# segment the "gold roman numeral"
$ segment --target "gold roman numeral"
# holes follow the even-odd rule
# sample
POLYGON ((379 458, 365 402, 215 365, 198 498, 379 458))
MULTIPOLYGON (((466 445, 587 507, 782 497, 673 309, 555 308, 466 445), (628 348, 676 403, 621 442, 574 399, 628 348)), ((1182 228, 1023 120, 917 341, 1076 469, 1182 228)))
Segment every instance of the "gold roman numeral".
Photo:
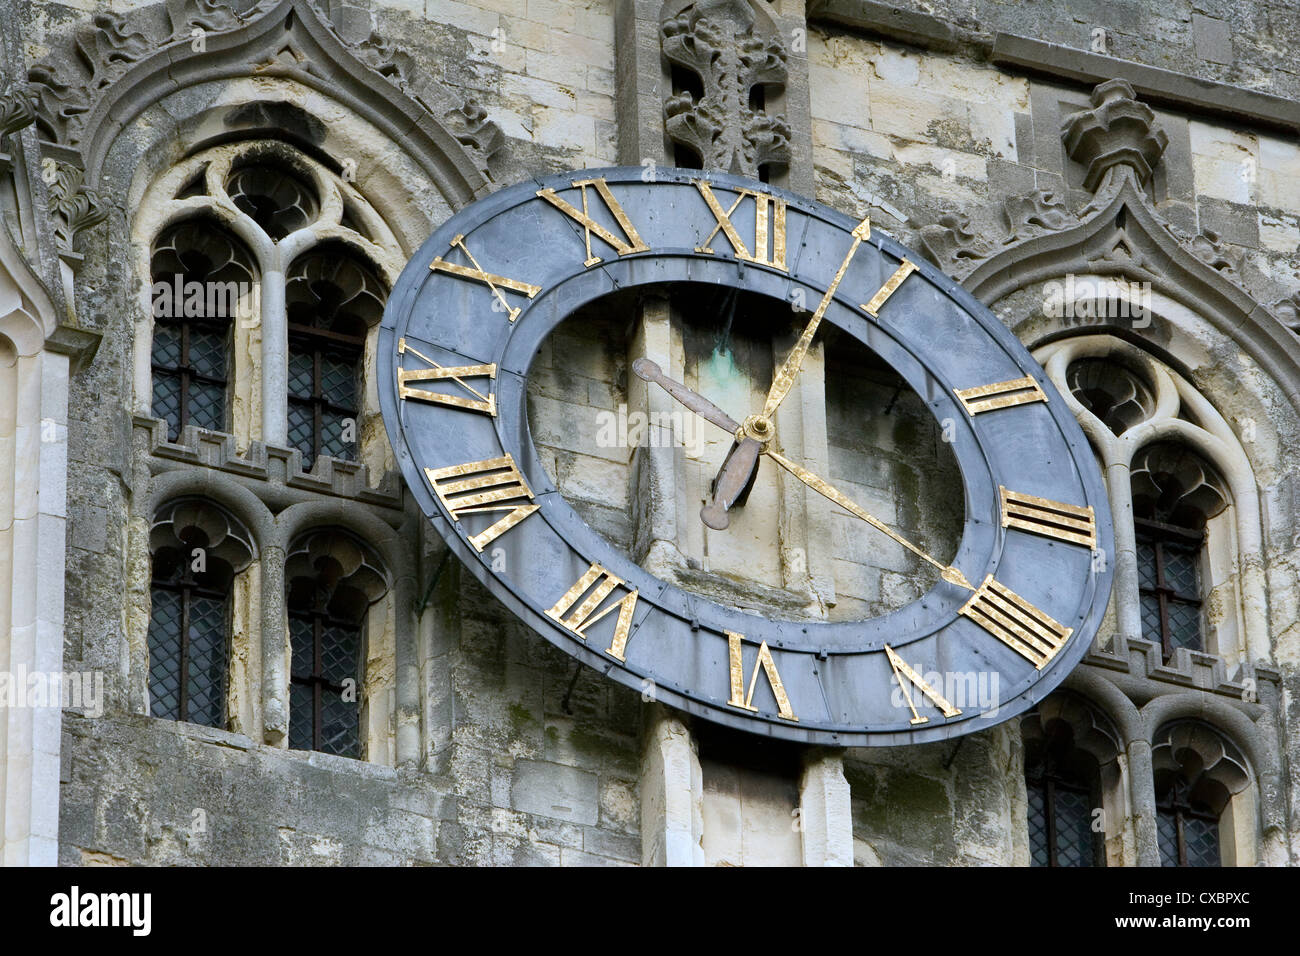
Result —
POLYGON ((1014 527, 1036 534, 1091 548, 1096 546, 1095 513, 1091 506, 1081 507, 1030 495, 1013 492, 1000 485, 1000 491, 1003 527, 1014 527))
POLYGON ((411 369, 399 368, 397 374, 400 397, 482 412, 495 417, 495 396, 489 392, 486 396, 463 379, 482 377, 495 380, 497 366, 494 364, 448 367, 441 365, 407 344, 403 337, 398 344, 398 354, 411 353, 426 363, 430 367, 411 369), (446 394, 413 387, 406 383, 413 382, 444 381, 451 380, 473 395, 474 398, 446 394))
POLYGON ((778 715, 785 720, 797 722, 798 718, 793 711, 787 694, 766 640, 761 643, 747 691, 744 693, 742 647, 743 635, 735 632, 727 632, 729 652, 730 694, 728 705, 756 713, 757 708, 751 704, 760 670, 765 673, 778 706, 778 715))
POLYGON ((598 611, 598 607, 618 588, 624 586, 624 581, 594 562, 588 570, 556 603, 546 614, 585 641, 587 628, 601 620, 617 608, 619 612, 611 645, 605 652, 621 661, 625 660, 625 652, 639 591, 633 590, 598 611), (578 605, 579 598, 590 590, 590 594, 578 605))
POLYGON ((730 208, 724 211, 709 183, 702 180, 693 180, 718 223, 696 252, 712 254, 711 242, 720 230, 732 246, 736 258, 786 271, 786 201, 766 193, 742 188, 730 208), (753 199, 755 206, 755 230, 754 251, 752 255, 730 218, 746 198, 753 199))
POLYGON ((1040 671, 1058 653, 1072 633, 1072 628, 1065 627, 1018 595, 996 581, 989 575, 960 612, 1029 661, 1040 671))
POLYGON ((436 469, 426 468, 426 475, 439 500, 455 521, 459 522, 463 515, 505 512, 504 516, 485 530, 468 538, 479 553, 489 544, 539 509, 533 501, 533 494, 508 452, 505 456, 436 469))
POLYGON ((885 650, 896 680, 913 715, 910 723, 917 724, 928 722, 928 717, 919 715, 917 711, 911 694, 904 680, 904 676, 918 688, 945 717, 958 716, 962 712, 953 705, 934 689, 886 643, 885 650))
POLYGON ((1035 402, 1047 402, 1048 398, 1032 376, 965 389, 953 389, 970 416, 1006 407, 1035 402))
POLYGON ((870 301, 860 307, 873 317, 878 317, 878 312, 909 275, 917 269, 916 265, 905 258, 900 265, 891 276, 873 296, 870 301))
POLYGON ((591 250, 591 238, 593 233, 617 251, 619 256, 649 251, 649 247, 645 244, 603 178, 572 181, 572 187, 580 189, 582 206, 581 211, 558 196, 553 188, 548 188, 537 191, 537 195, 580 224, 584 230, 587 258, 583 265, 589 267, 603 260, 591 250), (590 217, 589 200, 587 190, 589 186, 593 187, 627 238, 622 238, 590 217))
POLYGON ((431 270, 438 271, 474 281, 483 283, 488 286, 504 311, 508 314, 511 322, 515 321, 522 309, 518 307, 511 307, 504 294, 503 289, 532 298, 541 291, 541 287, 483 271, 479 264, 464 242, 464 236, 459 234, 450 241, 449 248, 459 248, 471 262, 473 268, 446 261, 440 256, 435 258, 430 265, 431 270))

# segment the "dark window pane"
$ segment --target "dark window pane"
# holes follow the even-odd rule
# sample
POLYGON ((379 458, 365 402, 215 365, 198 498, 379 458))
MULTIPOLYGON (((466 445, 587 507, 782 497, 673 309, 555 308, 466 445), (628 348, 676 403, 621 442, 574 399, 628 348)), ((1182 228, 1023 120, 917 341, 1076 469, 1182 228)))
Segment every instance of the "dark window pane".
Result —
POLYGON ((358 710, 355 702, 344 701, 340 693, 330 690, 322 690, 322 711, 321 750, 325 752, 344 756, 359 757, 358 734, 358 710))
POLYGON ((292 677, 310 678, 313 673, 314 661, 314 638, 312 621, 308 619, 291 618, 289 622, 292 659, 292 677))
POLYGON ((216 727, 225 727, 224 691, 226 664, 227 605, 225 600, 194 595, 190 605, 189 661, 188 675, 189 721, 216 727))
POLYGON ((167 719, 180 719, 181 643, 181 627, 182 619, 181 596, 173 591, 156 588, 152 592, 152 604, 148 643, 150 659, 149 680, 151 715, 167 719))
POLYGON ((1197 552, 1184 548, 1166 545, 1164 554, 1165 562, 1164 572, 1167 585, 1181 595, 1194 598, 1199 596, 1199 584, 1197 570, 1197 552))
POLYGON ((1045 789, 1043 785, 1031 782, 1027 784, 1029 837, 1032 865, 1045 867, 1050 865, 1050 858, 1048 836, 1048 828, 1045 789))
POLYGON ((321 362, 321 393, 326 400, 335 405, 354 407, 356 403, 356 364, 355 357, 340 358, 336 356, 323 355, 321 362))
POLYGON ((313 355, 309 352, 291 350, 289 357, 288 380, 288 391, 290 395, 306 399, 312 399, 314 371, 313 355))
POLYGON ((1157 813, 1157 833, 1161 867, 1174 867, 1179 865, 1177 829, 1177 820, 1175 812, 1162 810, 1157 813))
POLYGON ((290 749, 309 750, 313 749, 314 716, 313 711, 313 691, 310 684, 293 683, 291 687, 289 742, 290 749))
POLYGON ((155 364, 174 367, 181 363, 181 336, 178 328, 167 324, 158 324, 155 328, 152 349, 152 360, 155 364))
POLYGON ((1141 619, 1144 638, 1158 644, 1162 641, 1161 622, 1158 597, 1153 594, 1140 594, 1141 619))
POLYGON ((225 389, 223 385, 214 383, 196 382, 191 386, 190 403, 190 423, 200 427, 216 431, 225 431, 225 389))
POLYGON ((1168 606, 1171 644, 1176 647, 1184 647, 1196 650, 1201 649, 1200 611, 1199 606, 1170 599, 1168 606))
POLYGON ((167 423, 167 436, 169 441, 175 441, 179 438, 181 417, 181 382, 179 376, 169 373, 155 371, 153 379, 153 414, 155 418, 161 419, 167 423))
POLYGON ((288 439, 290 446, 299 450, 302 455, 302 467, 304 471, 310 470, 315 459, 314 424, 314 412, 311 404, 290 400, 288 408, 288 439))
POLYGON ((335 625, 322 626, 322 677, 329 682, 337 685, 349 678, 355 679, 357 668, 357 652, 359 633, 355 628, 335 625))
POLYGON ((1094 837, 1091 827, 1092 816, 1090 802, 1085 794, 1057 787, 1056 794, 1057 866, 1083 867, 1093 865, 1093 843, 1094 837))
POLYGON ((1151 542, 1139 539, 1137 543, 1137 557, 1139 580, 1140 587, 1146 589, 1154 589, 1157 584, 1157 575, 1155 549, 1151 542))
POLYGON ((226 355, 227 335, 225 330, 218 331, 206 330, 196 326, 191 326, 189 362, 196 373, 204 377, 226 379, 226 355))
POLYGON ((1184 838, 1186 845, 1187 865, 1195 867, 1216 867, 1221 865, 1221 859, 1219 843, 1219 822, 1187 816, 1184 820, 1184 838))
MULTIPOLYGON (((324 410, 321 416, 321 453, 327 455, 351 461, 355 456, 355 441, 344 441, 345 431, 349 431, 347 424, 351 417, 337 412, 324 410)), ((355 436, 355 421, 350 431, 355 436)))

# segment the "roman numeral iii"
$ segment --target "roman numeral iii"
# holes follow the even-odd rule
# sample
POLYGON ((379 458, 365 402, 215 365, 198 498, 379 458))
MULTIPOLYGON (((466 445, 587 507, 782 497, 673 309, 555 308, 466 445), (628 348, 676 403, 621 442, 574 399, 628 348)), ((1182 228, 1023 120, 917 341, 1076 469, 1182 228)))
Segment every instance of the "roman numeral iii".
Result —
POLYGON ((1010 491, 999 485, 1003 527, 1014 527, 1036 534, 1091 548, 1096 546, 1095 515, 1092 506, 1082 507, 1010 491))
POLYGON ((588 571, 545 613, 582 639, 586 639, 586 630, 618 608, 618 614, 613 641, 606 652, 621 661, 625 660, 626 647, 639 592, 635 590, 627 591, 624 596, 597 610, 617 588, 624 587, 624 581, 594 562, 588 571), (579 604, 579 599, 590 590, 588 596, 579 604))
POLYGON ((649 247, 643 241, 603 178, 592 179, 575 181, 571 185, 580 190, 582 206, 580 210, 558 196, 553 188, 541 189, 535 194, 546 201, 583 226, 587 256, 584 266, 589 267, 602 261, 591 249, 592 233, 616 250, 619 256, 649 251, 649 247), (590 214, 588 187, 593 187, 626 237, 622 238, 592 218, 590 214))
POLYGON ((533 494, 508 452, 505 456, 436 469, 425 468, 426 475, 440 502, 457 523, 466 515, 505 512, 502 517, 485 530, 468 538, 479 553, 489 544, 539 509, 533 501, 533 494))
POLYGON ((510 305, 504 294, 503 289, 526 296, 529 300, 541 292, 541 287, 483 271, 478 262, 465 243, 463 235, 457 235, 450 241, 449 248, 459 248, 471 262, 473 268, 443 260, 441 256, 435 258, 430 265, 431 270, 438 271, 487 285, 500 304, 502 310, 507 313, 511 322, 515 321, 522 309, 510 305))
POLYGON ((959 612, 969 618, 990 634, 1024 657, 1039 670, 1049 663, 1064 645, 1072 632, 1072 628, 1065 627, 989 575, 966 604, 959 612))
POLYGON ((786 271, 786 201, 768 194, 741 188, 738 196, 729 208, 724 211, 708 182, 694 179, 694 184, 700 192, 717 222, 715 228, 695 251, 708 254, 715 253, 710 244, 720 230, 731 245, 736 258, 786 271), (753 199, 755 212, 755 227, 754 250, 752 254, 730 218, 746 198, 753 199))
POLYGON ((493 364, 448 367, 441 365, 407 344, 404 338, 399 340, 398 349, 399 356, 410 353, 426 363, 428 368, 405 369, 399 368, 397 374, 400 397, 481 412, 496 417, 495 397, 492 393, 485 394, 467 383, 465 378, 480 378, 495 379, 497 366, 493 364), (475 397, 471 398, 413 387, 408 382, 452 381, 475 397))
POLYGON ((766 676, 778 706, 778 715, 783 719, 793 722, 799 721, 792 708, 774 659, 766 641, 760 644, 758 655, 746 692, 744 688, 743 659, 743 635, 735 632, 727 632, 729 656, 730 694, 728 705, 756 713, 757 707, 751 705, 760 669, 766 676))

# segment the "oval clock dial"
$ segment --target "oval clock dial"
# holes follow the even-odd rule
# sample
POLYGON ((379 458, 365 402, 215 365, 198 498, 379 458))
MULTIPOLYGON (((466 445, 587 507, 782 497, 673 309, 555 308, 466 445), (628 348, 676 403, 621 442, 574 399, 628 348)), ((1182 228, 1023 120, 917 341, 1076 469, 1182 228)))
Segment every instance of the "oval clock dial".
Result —
POLYGON ((1101 475, 1083 433, 1042 370, 1010 331, 951 279, 877 229, 809 200, 743 177, 661 168, 649 183, 637 167, 578 171, 506 188, 460 211, 430 238, 403 271, 385 311, 379 342, 380 398, 390 440, 411 492, 449 547, 511 611, 550 642, 623 684, 642 689, 652 680, 658 700, 708 719, 775 737, 834 746, 886 745, 939 739, 983 729, 1023 711, 1060 683, 1085 654, 1101 623, 1111 589, 1111 525, 1101 475), (551 331, 575 311, 618 290, 682 283, 732 287, 781 301, 815 303, 789 356, 780 357, 763 408, 723 409, 642 359, 633 372, 736 440, 702 520, 722 529, 756 462, 782 468, 856 517, 877 546, 907 549, 936 568, 937 582, 921 599, 869 621, 778 621, 715 603, 653 577, 590 528, 556 490, 530 437, 526 408, 529 365, 551 331), (960 544, 950 563, 937 559, 800 462, 782 456, 773 416, 796 383, 806 350, 829 325, 853 336, 893 368, 948 429, 964 486, 965 517, 960 544), (952 701, 928 676, 937 673, 997 690, 952 701))

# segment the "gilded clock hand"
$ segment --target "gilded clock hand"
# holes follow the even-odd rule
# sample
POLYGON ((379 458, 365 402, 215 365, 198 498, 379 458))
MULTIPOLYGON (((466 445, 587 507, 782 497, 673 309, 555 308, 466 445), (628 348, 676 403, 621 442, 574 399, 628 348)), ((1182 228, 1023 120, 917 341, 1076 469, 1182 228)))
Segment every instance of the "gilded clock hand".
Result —
POLYGON ((956 567, 943 564, 914 544, 901 536, 848 498, 823 479, 787 458, 768 448, 766 452, 773 460, 816 491, 876 528, 907 549, 940 570, 944 580, 973 592, 976 590, 956 567))
POLYGON ((688 387, 666 376, 658 364, 643 357, 635 360, 632 366, 633 372, 642 379, 659 385, 670 395, 690 410, 720 428, 734 435, 741 431, 741 426, 715 405, 688 387))
POLYGON ((833 280, 823 296, 813 316, 775 376, 764 406, 762 417, 770 419, 790 390, 801 368, 803 360, 822 319, 861 242, 870 238, 870 218, 865 218, 852 232, 853 242, 833 280))

